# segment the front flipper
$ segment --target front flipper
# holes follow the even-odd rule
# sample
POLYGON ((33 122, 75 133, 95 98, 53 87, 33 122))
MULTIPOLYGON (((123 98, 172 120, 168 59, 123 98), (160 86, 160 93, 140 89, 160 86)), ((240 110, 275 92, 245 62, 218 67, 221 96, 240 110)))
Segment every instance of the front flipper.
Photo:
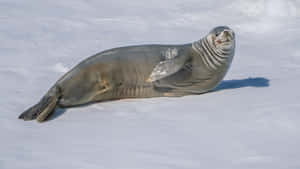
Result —
POLYGON ((181 70, 184 66, 187 61, 190 57, 189 55, 183 54, 178 53, 177 49, 169 49, 165 57, 166 57, 166 60, 162 61, 155 66, 151 74, 147 80, 147 82, 153 82, 162 79, 171 75, 181 70))
POLYGON ((147 80, 149 82, 153 82, 166 77, 175 73, 179 70, 180 70, 182 66, 185 63, 176 63, 175 61, 171 60, 167 60, 162 62, 161 62, 157 65, 156 66, 150 76, 147 80))

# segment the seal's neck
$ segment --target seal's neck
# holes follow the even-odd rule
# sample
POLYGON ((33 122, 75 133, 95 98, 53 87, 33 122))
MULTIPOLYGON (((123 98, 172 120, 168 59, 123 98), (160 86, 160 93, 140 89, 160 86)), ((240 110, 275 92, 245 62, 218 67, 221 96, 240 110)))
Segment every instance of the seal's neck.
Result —
POLYGON ((219 49, 218 49, 207 40, 207 38, 204 38, 200 40, 192 43, 192 47, 195 52, 199 54, 203 62, 208 69, 214 71, 218 69, 218 68, 231 62, 233 55, 233 50, 229 50, 227 51, 219 49))

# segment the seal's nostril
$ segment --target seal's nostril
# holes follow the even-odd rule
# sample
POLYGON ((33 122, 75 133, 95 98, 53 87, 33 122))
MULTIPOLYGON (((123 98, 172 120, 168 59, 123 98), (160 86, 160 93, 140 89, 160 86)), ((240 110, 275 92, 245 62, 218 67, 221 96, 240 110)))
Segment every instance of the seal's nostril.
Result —
POLYGON ((232 39, 233 39, 233 34, 231 30, 224 30, 223 32, 226 37, 232 39))
POLYGON ((226 35, 230 35, 230 31, 228 30, 224 30, 224 34, 226 35))

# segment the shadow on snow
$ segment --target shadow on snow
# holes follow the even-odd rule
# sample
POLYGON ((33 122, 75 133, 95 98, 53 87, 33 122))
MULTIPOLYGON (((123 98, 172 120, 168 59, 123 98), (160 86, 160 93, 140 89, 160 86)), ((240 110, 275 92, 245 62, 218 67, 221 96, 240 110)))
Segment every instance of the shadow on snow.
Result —
POLYGON ((220 85, 213 91, 217 91, 230 89, 234 89, 246 87, 258 87, 256 88, 263 87, 268 87, 270 85, 269 82, 271 80, 261 77, 250 78, 252 77, 244 79, 236 80, 225 80, 220 83, 220 85))

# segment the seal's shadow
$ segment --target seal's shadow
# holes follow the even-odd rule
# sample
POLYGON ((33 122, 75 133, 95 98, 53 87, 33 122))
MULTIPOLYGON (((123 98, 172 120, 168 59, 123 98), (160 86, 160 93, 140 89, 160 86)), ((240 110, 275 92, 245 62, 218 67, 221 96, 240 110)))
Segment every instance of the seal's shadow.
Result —
POLYGON ((234 89, 246 87, 258 87, 256 88, 263 87, 269 87, 270 85, 270 80, 266 78, 262 77, 256 77, 254 78, 249 78, 237 80, 225 80, 220 83, 220 85, 213 91, 217 91, 230 89, 234 89))
MULTIPOLYGON (((222 81, 218 87, 212 92, 217 91, 218 91, 230 89, 234 89, 246 87, 267 87, 270 85, 269 82, 271 80, 261 77, 256 77, 254 78, 250 78, 235 80, 226 80, 222 81)), ((67 111, 67 108, 57 108, 55 112, 46 120, 49 121, 50 121, 57 118, 67 111)), ((94 103, 92 103, 84 105, 78 106, 75 107, 80 107, 89 105, 94 103)))
POLYGON ((67 109, 65 108, 56 108, 56 109, 50 117, 46 119, 48 120, 45 121, 50 121, 56 119, 57 118, 67 111, 67 109))

